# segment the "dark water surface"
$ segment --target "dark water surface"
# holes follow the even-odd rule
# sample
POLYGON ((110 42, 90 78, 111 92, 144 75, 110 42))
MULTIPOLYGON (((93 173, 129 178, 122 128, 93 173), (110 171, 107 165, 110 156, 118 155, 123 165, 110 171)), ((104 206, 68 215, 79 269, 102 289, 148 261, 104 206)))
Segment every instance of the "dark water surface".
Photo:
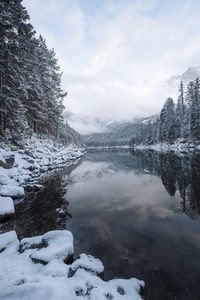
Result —
POLYGON ((200 300, 200 154, 177 156, 173 153, 160 153, 153 151, 136 151, 131 153, 127 150, 89 150, 86 156, 78 166, 59 171, 50 178, 45 184, 45 189, 37 194, 29 194, 26 200, 16 205, 16 220, 15 229, 20 237, 42 234, 50 230, 67 228, 74 234, 76 256, 83 252, 94 255, 103 261, 105 268, 105 280, 117 277, 125 278, 136 277, 145 281, 146 286, 145 299, 158 300, 200 300))

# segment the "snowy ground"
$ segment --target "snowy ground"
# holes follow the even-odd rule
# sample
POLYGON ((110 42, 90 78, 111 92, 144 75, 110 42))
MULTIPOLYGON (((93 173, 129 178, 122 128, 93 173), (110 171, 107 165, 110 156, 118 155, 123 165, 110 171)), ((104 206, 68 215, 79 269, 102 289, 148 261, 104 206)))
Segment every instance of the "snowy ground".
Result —
POLYGON ((141 286, 145 286, 143 282, 133 278, 125 280, 121 279, 116 279, 105 282, 98 275, 102 274, 104 269, 103 265, 101 261, 85 254, 81 254, 78 260, 71 262, 71 258, 74 251, 72 234, 66 230, 57 230, 51 231, 41 236, 23 239, 19 242, 15 231, 11 231, 0 235, 0 299, 9 300, 34 300, 38 299, 59 300, 73 300, 77 299, 104 300, 137 300, 141 299, 139 292, 141 286))
POLYGON ((128 149, 131 147, 128 145, 125 145, 121 146, 95 146, 91 147, 93 146, 87 147, 87 149, 92 149, 90 150, 95 149, 128 149))
POLYGON ((200 150, 200 145, 196 145, 192 143, 189 143, 185 141, 180 139, 181 140, 179 140, 172 144, 163 143, 151 145, 138 145, 134 147, 137 149, 151 149, 159 151, 169 151, 171 150, 178 153, 189 153, 193 151, 200 150))
MULTIPOLYGON (((151 149, 159 151, 172 151, 170 150, 177 152, 186 152, 188 153, 196 150, 200 150, 200 145, 195 145, 195 144, 191 142, 187 142, 187 141, 183 139, 180 139, 175 142, 176 143, 170 144, 166 143, 162 143, 151 145, 136 145, 134 148, 135 149, 151 149)), ((87 149, 129 149, 133 148, 128 145, 123 145, 125 146, 101 146, 91 147, 87 147, 87 149)))
POLYGON ((43 177, 48 176, 48 172, 56 168, 58 168, 64 165, 70 165, 77 161, 84 154, 77 148, 72 146, 70 147, 65 147, 59 144, 55 144, 50 141, 35 139, 30 140, 20 149, 12 149, 12 147, 5 146, 0 148, 0 219, 13 215, 13 208, 11 205, 10 196, 14 199, 24 197, 24 189, 34 187, 37 185, 38 180, 43 177))

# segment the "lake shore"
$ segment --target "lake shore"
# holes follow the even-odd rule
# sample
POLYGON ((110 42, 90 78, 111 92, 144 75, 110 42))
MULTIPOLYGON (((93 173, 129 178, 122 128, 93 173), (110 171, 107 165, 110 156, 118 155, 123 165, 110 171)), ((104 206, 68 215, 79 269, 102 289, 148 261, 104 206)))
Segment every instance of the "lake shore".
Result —
MULTIPOLYGON (((81 254, 77 260, 73 261, 74 248, 74 242, 72 232, 65 230, 55 230, 47 232, 41 236, 36 236, 19 240, 15 229, 1 234, 0 235, 0 262, 1 266, 0 275, 2 288, 0 294, 3 299, 30 299, 34 300, 41 296, 45 299, 80 299, 121 299, 122 294, 124 299, 138 300, 142 299, 139 294, 140 288, 144 286, 144 282, 133 278, 126 280, 120 279, 116 279, 106 282, 100 278, 104 269, 102 262, 89 255, 81 254)), ((23 147, 17 148, 10 147, 3 145, 0 152, 0 213, 2 223, 10 218, 14 218, 15 212, 13 200, 23 199, 27 191, 30 192, 38 192, 44 187, 39 182, 50 175, 57 169, 63 167, 68 167, 78 163, 84 153, 84 149, 59 145, 42 140, 35 139, 26 143, 23 147)))

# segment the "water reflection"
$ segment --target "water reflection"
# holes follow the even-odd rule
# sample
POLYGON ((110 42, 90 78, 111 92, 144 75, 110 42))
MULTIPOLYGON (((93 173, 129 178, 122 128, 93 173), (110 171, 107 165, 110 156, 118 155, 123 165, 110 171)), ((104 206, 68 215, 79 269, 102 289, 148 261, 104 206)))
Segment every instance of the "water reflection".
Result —
POLYGON ((199 184, 200 176, 198 168, 200 160, 199 154, 177 156, 173 153, 160 153, 153 151, 136 151, 132 153, 125 151, 95 151, 88 151, 88 158, 70 174, 67 196, 69 201, 69 210, 73 217, 72 221, 68 226, 75 236, 75 244, 77 253, 86 252, 102 259, 106 267, 105 278, 122 277, 127 278, 134 276, 145 280, 147 288, 147 294, 145 299, 160 299, 164 300, 175 299, 190 299, 197 300, 200 290, 199 284, 200 276, 199 265, 200 261, 199 210, 199 184))
POLYGON ((178 190, 182 198, 181 205, 182 211, 192 218, 199 218, 200 212, 200 153, 194 153, 190 155, 186 154, 181 156, 177 156, 174 152, 164 153, 160 153, 149 150, 145 151, 136 151, 132 152, 133 157, 135 157, 138 163, 139 161, 141 167, 147 169, 153 174, 159 175, 166 190, 170 196, 174 196, 178 188, 178 190))
POLYGON ((66 222, 72 217, 68 210, 68 201, 66 197, 67 188, 69 181, 69 175, 71 171, 76 167, 74 166, 62 170, 55 171, 48 179, 40 183, 44 184, 44 189, 37 193, 32 192, 27 194, 25 199, 21 202, 15 206, 16 217, 15 220, 15 229, 19 238, 35 236, 44 234, 48 231, 58 229, 66 229, 66 222))
MULTIPOLYGON (((170 196, 174 196, 177 191, 182 199, 180 203, 180 210, 185 213, 190 217, 194 219, 199 218, 200 212, 200 152, 195 152, 190 154, 186 154, 177 155, 173 152, 159 152, 152 150, 139 150, 131 151, 131 156, 128 157, 127 151, 107 150, 90 150, 89 155, 90 159, 96 162, 107 162, 107 166, 100 173, 111 172, 122 170, 127 172, 135 170, 138 174, 156 175, 160 177, 167 192, 170 196)), ((99 172, 98 167, 96 172, 99 172)), ((86 171, 90 173, 90 170, 86 171)), ((92 176, 96 176, 94 173, 92 176)))

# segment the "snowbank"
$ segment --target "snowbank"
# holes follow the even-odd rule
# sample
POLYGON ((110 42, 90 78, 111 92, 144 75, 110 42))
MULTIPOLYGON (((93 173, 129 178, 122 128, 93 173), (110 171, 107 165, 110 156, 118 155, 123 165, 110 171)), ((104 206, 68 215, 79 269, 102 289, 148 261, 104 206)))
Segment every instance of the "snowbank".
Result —
MULTIPOLYGON (((49 140, 41 140, 34 138, 26 142, 21 148, 15 148, 4 145, 4 148, 0 148, 0 196, 11 197, 15 199, 24 197, 25 193, 24 190, 33 190, 38 189, 37 183, 39 179, 48 176, 49 172, 64 165, 71 165, 80 158, 84 154, 75 146, 65 147, 60 144, 56 144, 49 140)), ((1 217, 4 213, 3 203, 0 207, 0 215, 1 217)))
POLYGON ((14 230, 13 231, 0 235, 0 299, 9 300, 34 300, 38 299, 59 300, 79 300, 104 300, 108 299, 119 300, 141 300, 139 293, 140 287, 145 285, 143 282, 133 278, 126 280, 116 279, 106 282, 96 275, 103 272, 103 264, 98 260, 91 256, 83 254, 76 261, 71 264, 65 264, 65 258, 73 254, 73 238, 71 233, 65 229, 60 231, 51 231, 42 236, 23 239, 20 243, 14 230), (39 260, 34 262, 33 255, 45 261, 45 264, 39 260))
POLYGON ((200 150, 200 145, 196 145, 183 139, 180 139, 178 140, 172 144, 162 143, 151 145, 137 145, 133 148, 142 150, 145 149, 150 149, 160 151, 173 151, 179 153, 188 153, 193 151, 200 150))

